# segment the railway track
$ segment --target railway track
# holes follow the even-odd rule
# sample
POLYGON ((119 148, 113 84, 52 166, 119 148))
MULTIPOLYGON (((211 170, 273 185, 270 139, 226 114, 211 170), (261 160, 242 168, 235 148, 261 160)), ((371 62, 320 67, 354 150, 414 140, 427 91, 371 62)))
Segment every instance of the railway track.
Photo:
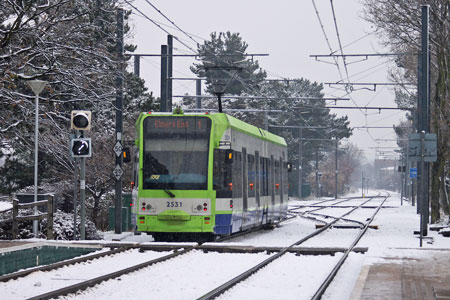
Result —
MULTIPOLYGON (((366 203, 372 200, 374 198, 369 198, 360 205, 352 209, 328 224, 318 229, 312 233, 289 246, 255 266, 244 272, 218 287, 205 294, 197 299, 204 300, 214 299, 230 289, 237 284, 243 281, 252 275, 287 253, 293 248, 316 236, 325 231, 344 217, 359 208, 366 203)), ((366 222, 364 227, 345 252, 342 257, 327 276, 314 295, 312 299, 319 299, 323 294, 347 258, 350 252, 354 251, 355 246, 368 229, 368 227, 373 220, 375 216, 379 211, 387 198, 387 195, 378 207, 370 219, 366 222)))
MULTIPOLYGON (((199 299, 212 299, 223 293, 230 288, 245 279, 273 261, 288 253, 303 254, 334 254, 339 252, 344 254, 322 285, 317 297, 321 297, 320 296, 332 280, 350 252, 354 251, 359 252, 363 252, 368 249, 355 248, 356 244, 366 231, 370 223, 375 215, 383 205, 384 200, 380 205, 369 221, 365 222, 360 234, 353 242, 349 248, 343 248, 315 249, 304 247, 302 248, 298 246, 325 231, 340 221, 349 220, 351 219, 344 218, 374 198, 369 198, 358 206, 338 217, 327 216, 335 219, 303 238, 287 247, 275 247, 223 246, 203 244, 203 245, 196 244, 174 245, 170 247, 166 245, 150 245, 154 243, 143 245, 129 245, 116 249, 97 254, 100 258, 101 257, 129 251, 138 247, 140 252, 148 250, 159 251, 170 251, 172 253, 142 262, 138 264, 73 284, 56 289, 27 298, 30 299, 50 299, 75 293, 114 278, 116 278, 156 264, 165 262, 188 253, 214 252, 237 253, 262 253, 261 255, 271 254, 269 258, 265 258, 244 272, 200 297, 199 299)), ((8 280, 26 275, 24 272, 22 275, 16 274, 8 279, 5 276, 4 280, 8 280)), ((51 270, 59 266, 48 267, 44 271, 51 270)), ((80 262, 73 259, 72 264, 80 262)))

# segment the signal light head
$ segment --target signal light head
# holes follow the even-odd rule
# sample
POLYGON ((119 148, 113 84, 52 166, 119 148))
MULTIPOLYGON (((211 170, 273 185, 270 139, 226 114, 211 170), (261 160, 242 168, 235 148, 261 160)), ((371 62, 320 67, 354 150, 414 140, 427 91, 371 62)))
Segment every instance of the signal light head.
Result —
POLYGON ((131 162, 130 148, 126 147, 125 148, 124 147, 122 151, 123 161, 124 163, 128 163, 131 162))
POLYGON ((71 112, 71 129, 80 130, 90 130, 91 128, 91 111, 87 111, 75 110, 71 112))

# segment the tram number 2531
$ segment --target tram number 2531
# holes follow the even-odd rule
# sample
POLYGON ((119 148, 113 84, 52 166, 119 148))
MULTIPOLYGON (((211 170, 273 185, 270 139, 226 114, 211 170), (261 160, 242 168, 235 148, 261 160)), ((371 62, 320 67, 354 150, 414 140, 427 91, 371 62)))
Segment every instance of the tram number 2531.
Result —
POLYGON ((173 208, 176 207, 174 208, 178 207, 182 207, 182 202, 172 201, 167 201, 166 204, 167 202, 167 207, 173 208))

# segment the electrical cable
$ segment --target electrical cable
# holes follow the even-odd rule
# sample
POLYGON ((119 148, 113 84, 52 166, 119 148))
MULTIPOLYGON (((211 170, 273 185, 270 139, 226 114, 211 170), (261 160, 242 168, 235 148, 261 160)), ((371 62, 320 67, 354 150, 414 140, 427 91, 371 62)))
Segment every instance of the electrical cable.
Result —
MULTIPOLYGON (((344 49, 349 46, 355 44, 357 42, 358 42, 363 39, 373 34, 374 33, 368 33, 363 36, 343 46, 342 49, 344 49)), ((331 51, 330 55, 336 54, 335 53, 339 50, 336 50, 332 52, 331 51)))
MULTIPOLYGON (((337 36, 337 38, 341 55, 343 55, 343 49, 341 41, 337 23, 334 7, 333 2, 333 0, 330 0, 332 11, 334 23, 337 36)), ((344 67, 347 77, 347 81, 349 81, 349 75, 346 60, 345 56, 342 56, 344 67)))
POLYGON ((160 25, 152 19, 148 17, 148 16, 135 6, 127 0, 124 0, 125 2, 141 14, 143 17, 151 22, 167 34, 174 36, 172 37, 194 53, 196 53, 196 51, 192 49, 192 48, 182 41, 176 36, 172 34, 165 29, 160 25))
POLYGON ((172 24, 180 31, 190 39, 196 44, 199 44, 198 41, 194 40, 192 36, 188 34, 178 26, 171 20, 165 15, 157 8, 148 0, 144 0, 153 8, 167 20, 172 24))
MULTIPOLYGON (((154 20, 153 20, 154 22, 159 24, 160 25, 176 31, 180 31, 179 29, 166 23, 154 20)), ((131 11, 131 14, 136 16, 140 18, 147 19, 143 15, 136 13, 133 11, 131 11)), ((188 33, 188 34, 201 40, 206 40, 206 39, 200 36, 196 35, 192 33, 188 33)))
MULTIPOLYGON (((333 51, 327 35, 326 33, 321 19, 315 2, 316 1, 312 0, 313 5, 319 22, 324 36, 327 44, 331 54, 333 51)), ((338 62, 336 57, 333 57, 334 61, 339 73, 341 79, 343 80, 343 78, 341 70, 338 62)))
MULTIPOLYGON (((316 1, 312 0, 313 5, 317 16, 323 33, 330 51, 330 53, 334 53, 333 52, 331 45, 327 36, 321 19, 315 2, 316 1)), ((342 82, 346 82, 345 81, 340 68, 339 63, 336 57, 333 57, 335 64, 336 65, 342 82)), ((355 105, 355 106, 359 106, 357 104, 351 95, 349 91, 347 91, 347 94, 343 97, 348 96, 349 96, 351 100, 355 105)), ((366 115, 361 109, 360 112, 364 115, 366 115)), ((334 9, 333 7, 333 11, 334 13, 334 9)))

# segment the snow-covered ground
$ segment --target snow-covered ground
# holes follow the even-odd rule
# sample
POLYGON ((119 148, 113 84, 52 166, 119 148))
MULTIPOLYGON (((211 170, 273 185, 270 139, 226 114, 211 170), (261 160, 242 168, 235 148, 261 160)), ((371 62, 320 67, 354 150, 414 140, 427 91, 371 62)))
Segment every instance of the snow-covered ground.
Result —
POLYGON ((2 212, 6 211, 10 209, 12 209, 12 204, 8 202, 2 201, 0 201, 0 212, 2 212))
MULTIPOLYGON (((154 299, 195 299, 251 266, 268 257, 265 253, 251 254, 233 254, 205 253, 194 251, 166 262, 160 263, 107 282, 63 299, 102 299, 115 300, 127 298, 154 299)), ((367 269, 367 265, 387 261, 391 262, 406 255, 419 257, 426 253, 419 249, 419 237, 413 233, 419 228, 419 217, 416 213, 416 208, 405 201, 400 205, 399 195, 394 194, 383 204, 391 208, 383 208, 371 224, 378 225, 378 229, 369 229, 357 246, 370 249, 364 254, 351 253, 332 285, 328 289, 323 299, 349 299, 361 271, 367 269)), ((323 278, 340 258, 343 254, 332 256, 298 256, 288 254, 277 260, 218 298, 220 299, 310 299, 323 278)), ((78 280, 95 277, 111 268, 136 263, 154 256, 161 256, 163 253, 130 251, 114 258, 113 264, 100 260, 105 266, 87 263, 50 272, 34 274, 23 279, 0 283, 0 294, 8 299, 23 299, 32 295, 36 295, 60 282, 76 283, 73 277, 78 280), (72 273, 71 277, 64 272, 72 273)), ((315 222, 298 217, 271 231, 262 231, 235 239, 229 244, 238 245, 265 246, 285 246, 290 245, 315 229, 315 222)), ((319 238, 301 246, 321 247, 332 246, 347 247, 354 237, 356 229, 331 229, 319 238)), ((434 231, 429 230, 428 238, 423 241, 423 248, 431 249, 450 249, 450 238, 446 238, 434 231)), ((152 237, 145 234, 138 236, 128 233, 118 235, 106 233, 104 242, 120 239, 124 242, 152 242, 152 237)), ((349 217, 361 221, 370 216, 369 209, 363 209, 349 217)), ((316 203, 317 199, 308 201, 291 201, 292 204, 316 203)))

